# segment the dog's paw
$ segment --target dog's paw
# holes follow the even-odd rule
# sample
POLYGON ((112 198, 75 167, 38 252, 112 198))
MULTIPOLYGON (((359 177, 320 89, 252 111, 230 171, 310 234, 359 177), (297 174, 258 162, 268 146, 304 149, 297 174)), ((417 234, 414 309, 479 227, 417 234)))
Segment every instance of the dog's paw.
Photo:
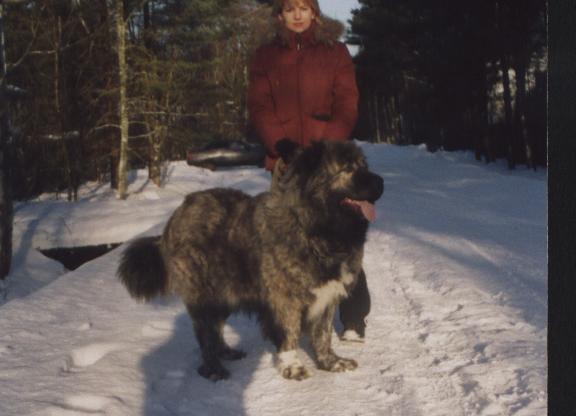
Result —
POLYGON ((351 359, 344 358, 334 355, 319 362, 319 367, 324 370, 332 372, 339 372, 350 371, 354 370, 359 366, 355 360, 351 359))
POLYGON ((335 372, 339 372, 355 370, 358 366, 357 362, 355 360, 351 359, 341 358, 340 357, 330 366, 329 371, 335 372))
POLYGON ((239 360, 245 358, 247 354, 243 351, 242 350, 238 350, 227 347, 221 351, 220 350, 219 357, 225 360, 239 360))
POLYGON ((220 380, 229 379, 230 375, 229 371, 225 369, 222 365, 211 365, 203 364, 197 370, 200 375, 205 378, 211 381, 216 382, 220 380))
POLYGON ((293 364, 288 366, 281 368, 281 373, 283 377, 287 379, 300 381, 308 378, 312 376, 312 372, 308 368, 301 364, 293 364))
POLYGON ((303 364, 299 358, 296 350, 291 350, 289 351, 285 351, 278 354, 278 364, 280 372, 283 377, 287 379, 294 380, 303 380, 312 376, 313 373, 307 368, 303 364))

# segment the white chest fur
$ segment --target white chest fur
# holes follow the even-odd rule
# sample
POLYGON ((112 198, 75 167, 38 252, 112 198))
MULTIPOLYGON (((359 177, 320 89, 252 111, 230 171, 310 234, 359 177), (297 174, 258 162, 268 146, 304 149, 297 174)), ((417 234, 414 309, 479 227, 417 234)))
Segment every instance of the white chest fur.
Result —
POLYGON ((308 320, 314 320, 324 312, 327 307, 342 298, 347 296, 346 286, 352 283, 355 277, 350 271, 347 265, 343 264, 340 271, 340 278, 336 280, 332 280, 322 285, 311 290, 316 298, 313 304, 309 307, 307 315, 308 320))

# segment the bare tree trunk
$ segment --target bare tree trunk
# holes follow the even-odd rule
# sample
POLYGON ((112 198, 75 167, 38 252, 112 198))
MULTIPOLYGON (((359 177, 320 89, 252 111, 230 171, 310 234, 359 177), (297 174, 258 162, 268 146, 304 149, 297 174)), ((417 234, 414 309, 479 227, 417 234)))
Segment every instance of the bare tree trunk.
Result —
POLYGON ((151 37, 151 33, 149 33, 151 26, 151 9, 149 1, 145 1, 142 5, 143 18, 144 36, 144 44, 147 49, 151 49, 152 47, 151 37))
MULTIPOLYGON (((54 101, 54 108, 57 115, 58 122, 59 134, 64 135, 65 130, 65 118, 63 101, 64 91, 61 83, 62 75, 62 67, 61 56, 62 50, 61 46, 62 34, 62 17, 57 15, 56 20, 53 50, 54 61, 53 62, 53 79, 54 101)), ((65 164, 64 168, 67 185, 67 200, 72 202, 74 193, 72 182, 72 175, 70 151, 68 140, 61 140, 61 146, 63 147, 65 158, 65 164)))
POLYGON ((505 57, 500 60, 501 65, 503 86, 504 96, 503 94, 504 102, 505 124, 505 131, 507 143, 507 156, 508 166, 511 170, 515 168, 516 149, 515 142, 516 138, 512 127, 513 123, 512 118, 512 103, 509 73, 508 75, 509 66, 505 57))
MULTIPOLYGON (((9 124, 7 109, 3 109, 1 114, 0 139, 0 279, 5 278, 10 273, 12 253, 12 238, 13 216, 13 207, 11 183, 10 178, 9 153, 10 149, 9 124)), ((5 99, 4 93, 0 92, 0 99, 5 99)))
POLYGON ((127 98, 126 99, 127 79, 126 48, 126 27, 124 17, 124 4, 123 0, 116 0, 116 20, 118 65, 119 79, 119 106, 118 106, 120 125, 120 152, 118 168, 118 198, 125 199, 127 195, 128 145, 128 136, 129 132, 128 125, 127 98))
MULTIPOLYGON (((5 278, 10 273, 12 253, 12 238, 13 216, 13 207, 11 187, 9 175, 9 170, 7 153, 7 149, 4 143, 0 148, 0 280, 5 278)), ((6 141, 6 132, 3 126, 0 135, 0 140, 6 141)), ((5 124, 3 120, 2 124, 5 124)), ((6 117, 2 116, 3 119, 6 117)))
POLYGON ((380 120, 380 116, 379 99, 378 94, 375 94, 374 97, 374 103, 373 101, 374 109, 375 130, 376 132, 376 142, 381 144, 382 140, 381 131, 380 120))
POLYGON ((393 96, 387 95, 384 106, 385 107, 386 121, 385 132, 386 130, 386 137, 385 141, 392 144, 396 143, 397 135, 397 131, 396 127, 397 121, 397 114, 394 105, 394 100, 393 96))
POLYGON ((366 99, 366 103, 367 125, 367 130, 370 137, 370 140, 376 142, 377 140, 375 137, 375 129, 374 124, 375 126, 374 118, 373 103, 372 94, 368 97, 368 93, 365 95, 369 98, 366 99))
POLYGON ((487 71, 483 64, 480 64, 476 81, 477 94, 474 101, 473 110, 473 126, 476 131, 471 133, 474 135, 474 143, 476 159, 479 161, 484 157, 485 162, 493 161, 493 152, 491 146, 491 140, 488 136, 487 125, 488 127, 488 82, 487 71))
POLYGON ((402 111, 400 104, 400 97, 398 92, 395 92, 393 98, 394 110, 395 120, 394 124, 395 130, 394 136, 395 136, 394 140, 394 144, 404 143, 404 125, 402 111))
MULTIPOLYGON (((162 173, 163 155, 168 135, 169 115, 158 115, 159 116, 153 116, 154 124, 152 127, 154 131, 149 140, 149 178, 156 186, 160 187, 162 180, 162 173)), ((163 98, 163 106, 165 110, 169 114, 169 110, 171 105, 171 99, 170 92, 166 92, 163 98)), ((172 82, 173 74, 171 71, 167 78, 169 83, 172 82)))
MULTIPOLYGON (((495 145, 495 139, 494 134, 489 127, 491 123, 490 119, 489 110, 489 105, 488 90, 492 87, 488 80, 488 73, 486 73, 486 78, 485 79, 483 100, 484 102, 483 107, 483 111, 484 133, 482 138, 485 151, 486 163, 490 162, 494 162, 496 160, 495 145)), ((494 62, 491 63, 495 66, 497 64, 494 62)))
POLYGON ((162 178, 162 149, 167 135, 166 133, 167 127, 164 125, 158 125, 154 134, 150 139, 149 158, 149 178, 156 186, 160 187, 162 178))
POLYGON ((11 140, 7 100, 5 92, 6 84, 6 62, 5 47, 3 25, 3 5, 0 0, 0 279, 4 279, 10 271, 11 266, 12 250, 13 208, 12 193, 10 177, 10 156, 11 140))
POLYGON ((144 1, 142 5, 143 13, 143 19, 144 29, 149 29, 151 24, 150 7, 149 1, 144 1))
POLYGON ((516 73, 516 103, 514 117, 515 130, 520 143, 521 143, 523 148, 527 166, 535 169, 534 156, 533 150, 527 134, 526 119, 526 109, 525 105, 526 97, 526 67, 525 63, 521 57, 518 57, 515 62, 514 69, 516 73))

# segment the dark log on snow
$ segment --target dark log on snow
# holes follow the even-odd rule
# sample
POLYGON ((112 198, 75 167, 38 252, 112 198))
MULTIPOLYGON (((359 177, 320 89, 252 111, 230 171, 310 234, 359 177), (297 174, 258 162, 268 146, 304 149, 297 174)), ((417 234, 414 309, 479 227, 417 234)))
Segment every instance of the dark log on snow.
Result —
POLYGON ((238 142, 223 143, 220 148, 218 145, 208 145, 205 149, 196 151, 191 150, 187 152, 187 163, 190 165, 213 168, 218 167, 250 165, 262 166, 264 162, 265 152, 264 148, 260 145, 238 142))

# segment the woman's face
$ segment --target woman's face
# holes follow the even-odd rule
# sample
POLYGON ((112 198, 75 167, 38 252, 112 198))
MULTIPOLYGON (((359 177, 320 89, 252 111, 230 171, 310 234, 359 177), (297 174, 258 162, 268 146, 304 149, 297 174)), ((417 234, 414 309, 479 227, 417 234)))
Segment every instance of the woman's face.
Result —
POLYGON ((304 1, 288 1, 285 2, 279 18, 289 30, 299 33, 306 31, 311 25, 315 17, 314 10, 304 1))

